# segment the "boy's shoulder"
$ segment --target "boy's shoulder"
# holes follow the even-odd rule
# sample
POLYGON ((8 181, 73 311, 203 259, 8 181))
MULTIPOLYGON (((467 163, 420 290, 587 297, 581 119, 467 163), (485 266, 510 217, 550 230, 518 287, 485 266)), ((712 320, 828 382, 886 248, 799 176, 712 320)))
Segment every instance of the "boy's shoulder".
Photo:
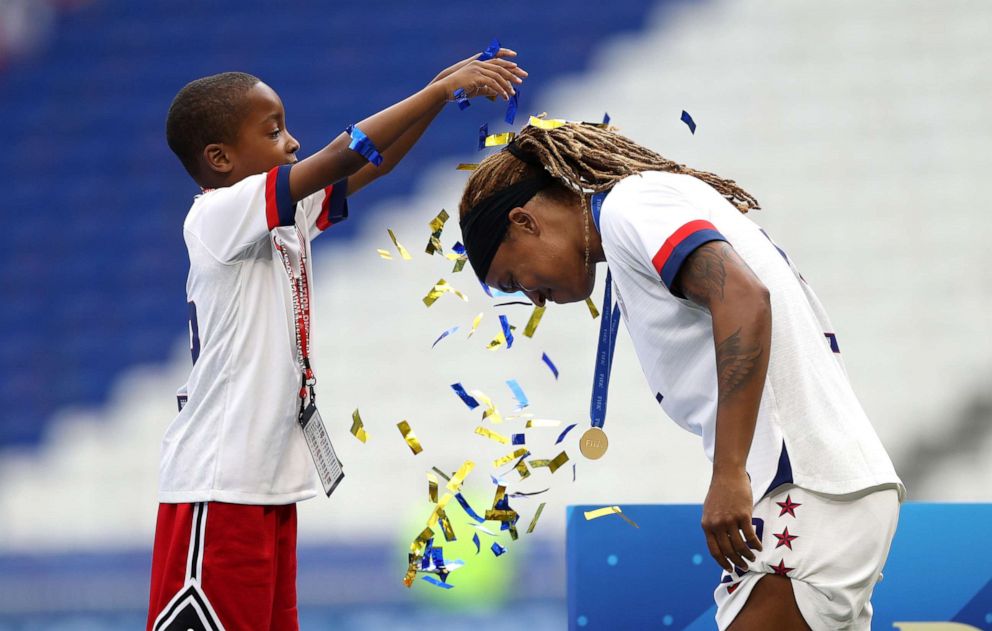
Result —
POLYGON ((202 218, 205 213, 215 213, 219 210, 224 209, 244 212, 249 206, 260 202, 264 204, 265 196, 266 174, 262 173, 247 177, 229 186, 213 189, 206 189, 194 197, 184 223, 184 228, 189 229, 197 224, 202 218))

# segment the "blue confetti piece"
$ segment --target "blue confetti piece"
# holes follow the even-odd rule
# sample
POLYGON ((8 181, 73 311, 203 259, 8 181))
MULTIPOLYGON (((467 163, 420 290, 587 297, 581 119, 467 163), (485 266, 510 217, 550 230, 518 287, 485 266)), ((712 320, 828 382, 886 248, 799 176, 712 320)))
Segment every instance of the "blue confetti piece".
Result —
POLYGON ((557 380, 559 376, 559 372, 555 365, 550 358, 546 353, 542 353, 542 361, 547 365, 554 375, 555 379, 557 380))
POLYGON ((520 89, 515 87, 514 92, 510 97, 508 101, 504 119, 507 124, 513 124, 518 110, 518 102, 520 93, 520 89))
POLYGON ((482 151, 485 149, 486 139, 489 135, 489 129, 487 123, 483 123, 479 129, 478 146, 478 150, 482 151))
POLYGON ((469 395, 460 383, 451 384, 451 387, 456 393, 470 409, 475 409, 480 405, 476 399, 469 395))
POLYGON ((480 284, 484 291, 489 297, 493 297, 493 295, 492 291, 488 285, 484 282, 480 280, 480 284))
POLYGON ((460 88, 454 92, 453 96, 457 103, 460 110, 464 110, 471 106, 466 92, 463 88, 460 88))
POLYGON ((483 523, 485 520, 475 512, 464 497, 462 493, 457 493, 455 498, 469 517, 479 523, 483 523))
POLYGON ((352 137, 348 148, 358 153, 375 166, 379 166, 382 162, 383 158, 370 138, 355 125, 349 125, 345 131, 352 137))
POLYGON ((556 445, 562 442, 568 433, 578 425, 576 424, 572 424, 567 427, 561 433, 558 437, 555 443, 556 445))
POLYGON ((521 445, 525 444, 525 434, 521 433, 512 434, 512 445, 521 445))
POLYGON ((696 124, 693 120, 691 116, 684 110, 682 112, 681 119, 689 128, 692 134, 694 134, 696 128, 696 124))
POLYGON ((450 589, 455 586, 437 579, 432 576, 423 576, 422 579, 438 587, 445 589, 450 589))
POLYGON ((477 553, 478 555, 481 551, 481 542, 478 533, 475 533, 472 540, 475 545, 477 549, 477 553))
POLYGON ((507 349, 510 349, 512 347, 514 339, 510 326, 508 319, 505 315, 499 315, 499 319, 502 329, 507 345, 507 349))
POLYGON ((466 252, 465 246, 460 242, 456 242, 452 248, 453 252, 459 255, 464 255, 466 252))
POLYGON ((493 542, 491 549, 495 556, 498 557, 506 552, 506 548, 497 542, 493 542))
POLYGON ((602 123, 605 124, 609 124, 611 119, 609 114, 607 113, 609 112, 605 112, 603 118, 602 123))
POLYGON ((510 389, 518 403, 518 409, 525 409, 529 404, 529 400, 519 384, 514 378, 506 381, 507 385, 510 389))
POLYGON ((450 328, 446 330, 436 339, 432 345, 432 349, 443 339, 448 336, 458 331, 460 326, 455 326, 450 328))
POLYGON ((501 47, 500 42, 498 38, 494 38, 489 45, 478 58, 478 61, 486 61, 495 58, 501 47))
POLYGON ((576 480, 576 470, 577 466, 574 462, 573 465, 573 482, 577 481, 576 480))

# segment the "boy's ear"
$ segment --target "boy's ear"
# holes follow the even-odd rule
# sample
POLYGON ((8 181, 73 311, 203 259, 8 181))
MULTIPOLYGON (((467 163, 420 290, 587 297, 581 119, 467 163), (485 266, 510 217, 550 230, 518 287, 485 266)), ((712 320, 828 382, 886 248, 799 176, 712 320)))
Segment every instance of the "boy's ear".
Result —
POLYGON ((205 163, 209 170, 218 173, 229 173, 233 168, 233 163, 228 153, 227 147, 221 143, 214 143, 206 146, 203 151, 203 156, 205 163))

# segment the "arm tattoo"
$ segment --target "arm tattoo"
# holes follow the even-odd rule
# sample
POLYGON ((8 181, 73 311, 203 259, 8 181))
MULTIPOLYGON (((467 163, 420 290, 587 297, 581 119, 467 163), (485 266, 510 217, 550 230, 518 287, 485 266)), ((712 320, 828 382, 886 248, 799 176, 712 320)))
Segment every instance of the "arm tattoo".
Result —
POLYGON ((745 348, 741 338, 741 327, 736 331, 716 346, 716 357, 718 376, 718 385, 719 399, 721 403, 743 388, 751 381, 763 352, 759 344, 745 348))
POLYGON ((689 255, 678 275, 675 284, 676 289, 682 291, 687 298, 699 305, 708 307, 715 300, 724 301, 725 285, 729 266, 734 266, 744 271, 746 275, 754 277, 754 274, 729 243, 723 242, 711 242, 701 246, 689 255))
POLYGON ((717 295, 722 302, 724 295, 724 287, 726 279, 725 256, 721 249, 702 246, 690 255, 679 275, 677 285, 689 299, 701 305, 707 305, 717 295))

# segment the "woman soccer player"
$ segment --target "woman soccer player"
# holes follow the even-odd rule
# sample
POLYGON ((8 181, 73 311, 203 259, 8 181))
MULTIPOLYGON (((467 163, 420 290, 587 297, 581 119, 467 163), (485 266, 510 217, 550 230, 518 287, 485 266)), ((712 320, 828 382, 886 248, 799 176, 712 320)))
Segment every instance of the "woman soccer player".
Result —
MULTIPOLYGON (((715 593, 719 629, 870 629, 870 599, 894 535, 904 488, 848 381, 833 330, 818 299, 785 254, 743 213, 758 208, 757 200, 731 181, 672 162, 620 135, 596 125, 568 123, 554 129, 527 126, 506 149, 486 158, 468 180, 460 207, 463 238, 471 264, 482 281, 505 292, 522 291, 538 305, 579 301, 591 296, 597 263, 608 263, 607 291, 613 291, 651 389, 667 414, 684 428, 699 435, 714 467, 701 521, 710 553, 724 571, 715 593)), ((601 336, 600 349, 610 349, 609 335, 601 336)), ((608 379, 609 367, 601 362, 597 372, 608 379)), ((615 311, 607 304, 603 314, 604 324, 615 311)))

